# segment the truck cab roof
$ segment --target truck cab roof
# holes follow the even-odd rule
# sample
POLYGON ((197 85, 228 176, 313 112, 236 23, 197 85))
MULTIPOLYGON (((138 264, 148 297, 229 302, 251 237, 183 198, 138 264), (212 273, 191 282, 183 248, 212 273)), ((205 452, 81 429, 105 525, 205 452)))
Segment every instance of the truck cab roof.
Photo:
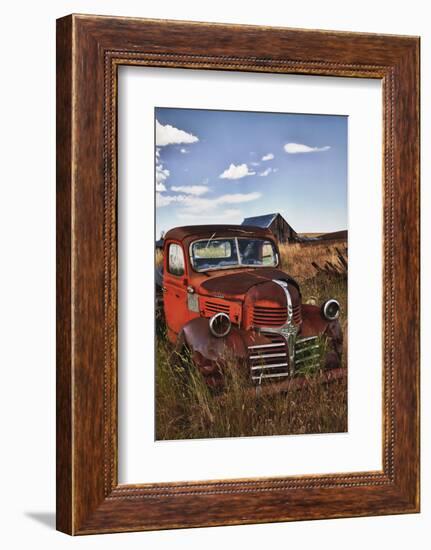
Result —
POLYGON ((274 239, 274 235, 269 229, 252 226, 215 224, 213 225, 200 225, 176 227, 170 230, 165 234, 164 239, 166 241, 170 239, 181 241, 186 239, 190 240, 194 239, 209 238, 215 233, 217 237, 237 237, 260 238, 269 238, 274 239))

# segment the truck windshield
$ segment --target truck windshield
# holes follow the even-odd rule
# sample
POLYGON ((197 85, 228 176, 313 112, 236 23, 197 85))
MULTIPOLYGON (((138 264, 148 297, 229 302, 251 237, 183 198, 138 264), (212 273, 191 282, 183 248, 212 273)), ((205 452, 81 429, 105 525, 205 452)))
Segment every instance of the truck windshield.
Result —
POLYGON ((277 265, 278 261, 277 253, 274 244, 270 241, 262 239, 242 238, 216 238, 213 236, 208 239, 201 240, 193 242, 190 249, 191 253, 191 261, 195 270, 200 272, 209 270, 224 269, 239 267, 254 267, 269 266, 273 267, 277 265))

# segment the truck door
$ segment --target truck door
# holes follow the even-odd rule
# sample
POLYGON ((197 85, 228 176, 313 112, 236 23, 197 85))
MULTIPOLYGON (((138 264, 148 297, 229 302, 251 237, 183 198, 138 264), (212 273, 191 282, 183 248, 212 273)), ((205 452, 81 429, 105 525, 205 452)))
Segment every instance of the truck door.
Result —
POLYGON ((175 341, 178 334, 188 319, 187 295, 186 280, 186 270, 184 252, 181 244, 174 242, 168 242, 165 249, 165 264, 163 286, 164 298, 163 296, 165 316, 168 330, 168 336, 171 341, 175 341))

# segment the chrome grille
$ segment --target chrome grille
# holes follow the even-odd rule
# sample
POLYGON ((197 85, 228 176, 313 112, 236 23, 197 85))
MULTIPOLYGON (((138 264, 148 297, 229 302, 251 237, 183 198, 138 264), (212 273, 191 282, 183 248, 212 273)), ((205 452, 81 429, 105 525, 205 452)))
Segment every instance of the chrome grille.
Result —
POLYGON ((295 365, 290 368, 289 364, 287 344, 285 339, 282 335, 273 333, 263 333, 269 343, 252 345, 248 346, 248 357, 252 382, 259 384, 267 380, 293 376, 295 372, 305 366, 317 366, 320 358, 320 350, 319 337, 315 336, 304 338, 297 338, 295 346, 295 365))
POLYGON ((321 352, 320 348, 319 337, 317 336, 308 337, 296 340, 295 349, 295 369, 297 370, 302 368, 306 366, 310 368, 313 368, 318 366, 320 359, 321 352))
POLYGON ((272 379, 285 377, 289 376, 289 371, 287 347, 285 339, 280 335, 267 333, 265 337, 270 341, 266 344, 259 344, 248 346, 249 354, 249 361, 251 378, 254 382, 260 384, 265 379, 272 379))

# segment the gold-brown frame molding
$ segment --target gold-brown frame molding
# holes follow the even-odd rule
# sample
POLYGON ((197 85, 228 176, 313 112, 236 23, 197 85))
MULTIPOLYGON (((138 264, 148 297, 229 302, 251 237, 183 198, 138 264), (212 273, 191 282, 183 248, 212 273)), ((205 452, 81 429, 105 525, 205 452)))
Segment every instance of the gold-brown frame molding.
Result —
POLYGON ((72 534, 107 532, 418 512, 419 501, 419 38, 410 37, 300 30, 281 28, 73 15, 57 21, 57 529, 72 534), (382 471, 197 482, 118 485, 117 392, 117 78, 119 65, 126 65, 331 76, 381 79, 383 84, 384 169, 383 178, 384 209, 383 410, 382 471))

